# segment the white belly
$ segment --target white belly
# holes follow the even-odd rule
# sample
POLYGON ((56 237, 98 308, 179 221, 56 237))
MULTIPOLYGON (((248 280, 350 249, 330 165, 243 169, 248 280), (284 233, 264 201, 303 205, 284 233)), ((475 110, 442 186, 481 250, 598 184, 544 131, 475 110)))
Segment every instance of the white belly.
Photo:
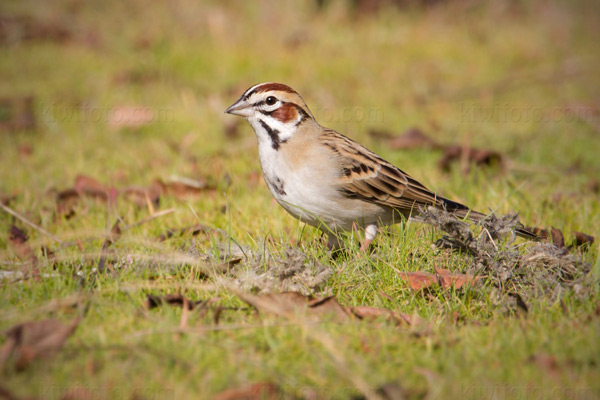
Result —
POLYGON ((387 210, 379 206, 358 200, 346 199, 332 184, 337 179, 335 170, 328 171, 324 168, 316 169, 311 161, 298 168, 290 168, 283 158, 283 154, 266 146, 259 146, 259 153, 265 181, 276 201, 294 217, 304 222, 317 227, 324 225, 333 230, 337 229, 350 230, 353 223, 363 226, 386 219, 387 210))

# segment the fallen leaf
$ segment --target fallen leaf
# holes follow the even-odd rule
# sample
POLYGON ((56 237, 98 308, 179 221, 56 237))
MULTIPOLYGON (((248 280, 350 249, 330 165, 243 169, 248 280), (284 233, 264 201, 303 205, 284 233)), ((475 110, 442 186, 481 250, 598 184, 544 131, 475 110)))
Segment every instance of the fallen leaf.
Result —
POLYGON ((17 370, 21 370, 27 367, 37 358, 49 356, 60 349, 78 326, 79 319, 76 319, 68 325, 54 319, 48 319, 37 322, 26 322, 15 326, 9 329, 6 334, 7 339, 4 345, 0 351, 0 364, 4 364, 11 356, 14 360, 17 370))
POLYGON ((572 245, 573 246, 578 247, 589 248, 594 242, 595 238, 592 236, 581 232, 575 231, 573 233, 575 237, 575 239, 572 245))
POLYGON ((416 291, 432 286, 438 283, 436 275, 426 272, 418 271, 416 272, 406 272, 400 275, 401 279, 407 281, 412 289, 416 291))
POLYGON ((32 155, 33 153, 33 148, 31 145, 27 144, 22 144, 18 146, 18 151, 20 155, 24 158, 26 158, 32 155))
POLYGON ((184 198, 190 196, 194 196, 202 194, 207 190, 213 189, 213 187, 209 186, 204 179, 199 180, 182 177, 172 177, 169 182, 164 182, 158 178, 154 183, 160 187, 162 193, 169 194, 177 198, 184 198))
POLYGON ((220 273, 227 274, 231 272, 234 266, 238 265, 242 260, 242 258, 240 257, 234 257, 222 263, 213 266, 212 269, 220 273))
POLYGON ((334 297, 316 298, 310 297, 294 292, 273 293, 269 294, 255 295, 238 291, 237 295, 244 301, 259 311, 273 314, 284 317, 291 318, 298 316, 305 316, 311 319, 319 319, 327 317, 337 321, 349 319, 349 313, 340 305, 334 297))
POLYGON ((225 390, 217 394, 212 398, 215 400, 278 400, 284 398, 284 394, 278 386, 269 382, 258 382, 239 388, 234 388, 225 390))
POLYGON ((122 190, 122 194, 124 198, 132 202, 141 208, 148 207, 152 214, 154 210, 154 207, 158 207, 162 188, 157 182, 153 182, 150 187, 128 187, 122 190))
POLYGON ((452 145, 445 147, 443 156, 438 163, 439 168, 445 171, 449 171, 452 163, 456 161, 459 161, 467 167, 462 169, 464 173, 469 173, 469 164, 473 164, 477 166, 490 166, 497 165, 502 169, 505 165, 504 157, 498 152, 493 150, 470 148, 457 145, 452 145))
POLYGON ((62 191, 61 191, 56 194, 57 212, 60 215, 64 215, 68 219, 75 215, 75 207, 79 200, 80 196, 78 192, 74 189, 67 189, 62 191))
POLYGON ((9 44, 18 43, 24 41, 28 41, 41 40, 55 42, 64 43, 71 39, 72 35, 71 31, 58 21, 41 19, 35 19, 29 16, 17 15, 19 16, 0 15, 0 43, 5 44, 9 44))
POLYGON ((452 287, 456 289, 460 289, 463 285, 468 284, 473 284, 480 278, 467 274, 455 274, 445 269, 439 268, 435 268, 436 273, 438 274, 440 286, 445 289, 452 287))
POLYGON ((436 274, 429 273, 424 271, 410 272, 405 272, 399 275, 402 279, 408 282, 411 289, 418 291, 438 284, 442 289, 448 289, 452 287, 459 289, 466 284, 473 284, 480 278, 466 274, 455 274, 445 269, 439 268, 435 268, 436 274))
POLYGON ((586 189, 591 192, 596 194, 600 192, 600 180, 595 178, 591 179, 590 179, 586 185, 586 189))
POLYGON ((383 308, 378 308, 366 306, 355 306, 348 309, 356 316, 361 319, 374 319, 382 317, 386 319, 391 320, 397 323, 398 325, 405 324, 411 325, 411 318, 408 314, 396 312, 383 308))
POLYGON ((555 246, 560 249, 565 248, 564 236, 561 230, 557 228, 553 227, 552 226, 551 231, 552 241, 555 246))
POLYGON ((6 206, 9 206, 12 201, 16 199, 16 195, 13 195, 11 196, 4 193, 0 192, 0 203, 6 206))
POLYGON ((428 149, 440 147, 437 142, 425 134, 418 128, 412 128, 405 131, 401 136, 396 136, 388 132, 375 130, 368 131, 372 137, 385 141, 388 147, 395 150, 406 149, 424 148, 428 149))
POLYGON ((188 310, 192 310, 198 305, 202 304, 204 301, 192 301, 188 299, 181 294, 170 294, 163 296, 159 296, 147 294, 145 306, 148 309, 158 308, 164 304, 175 306, 182 307, 186 306, 188 310))
POLYGON ((529 309, 528 305, 527 304, 521 295, 517 292, 511 292, 507 294, 509 295, 509 296, 515 299, 517 307, 521 309, 526 313, 528 313, 529 309))
POLYGON ((532 233, 536 235, 542 240, 547 240, 550 236, 550 234, 547 229, 539 227, 532 227, 528 226, 523 228, 524 230, 532 233))
POLYGON ((83 175, 77 175, 75 179, 74 189, 80 196, 84 195, 100 199, 106 201, 109 199, 110 188, 104 185, 97 180, 91 177, 83 175))
POLYGON ((25 232, 14 225, 11 225, 9 231, 9 240, 13 246, 18 256, 21 260, 29 262, 35 267, 37 264, 37 258, 33 252, 29 243, 28 242, 29 237, 25 232))

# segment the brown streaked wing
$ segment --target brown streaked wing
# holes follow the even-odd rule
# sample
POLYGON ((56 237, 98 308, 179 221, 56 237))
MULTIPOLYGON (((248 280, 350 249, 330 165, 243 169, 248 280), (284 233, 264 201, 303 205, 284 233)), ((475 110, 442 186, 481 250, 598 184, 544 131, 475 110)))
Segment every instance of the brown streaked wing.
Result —
POLYGON ((443 206, 443 201, 421 184, 393 165, 358 143, 332 130, 326 130, 320 137, 321 143, 331 149, 338 157, 341 169, 341 176, 342 184, 340 190, 343 194, 351 198, 357 198, 362 200, 387 206, 401 210, 411 210, 423 206, 430 205, 443 206))

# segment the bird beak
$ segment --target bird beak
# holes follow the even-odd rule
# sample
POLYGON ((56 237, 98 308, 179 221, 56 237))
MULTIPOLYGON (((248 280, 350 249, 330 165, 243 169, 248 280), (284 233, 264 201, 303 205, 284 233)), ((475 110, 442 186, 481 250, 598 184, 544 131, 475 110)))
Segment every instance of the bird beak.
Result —
POLYGON ((241 97, 233 104, 225 110, 225 113, 236 115, 244 117, 249 117, 253 115, 253 111, 250 103, 249 103, 241 97))

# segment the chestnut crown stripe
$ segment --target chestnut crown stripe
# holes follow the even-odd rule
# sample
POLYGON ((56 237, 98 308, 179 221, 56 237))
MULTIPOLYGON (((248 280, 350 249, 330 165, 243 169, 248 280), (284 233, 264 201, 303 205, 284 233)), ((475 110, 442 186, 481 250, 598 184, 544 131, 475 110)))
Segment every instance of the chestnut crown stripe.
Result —
POLYGON ((255 93, 260 93, 268 91, 280 91, 288 93, 297 93, 292 88, 286 85, 279 83, 265 83, 263 84, 256 85, 250 88, 245 95, 245 97, 248 97, 255 93))

